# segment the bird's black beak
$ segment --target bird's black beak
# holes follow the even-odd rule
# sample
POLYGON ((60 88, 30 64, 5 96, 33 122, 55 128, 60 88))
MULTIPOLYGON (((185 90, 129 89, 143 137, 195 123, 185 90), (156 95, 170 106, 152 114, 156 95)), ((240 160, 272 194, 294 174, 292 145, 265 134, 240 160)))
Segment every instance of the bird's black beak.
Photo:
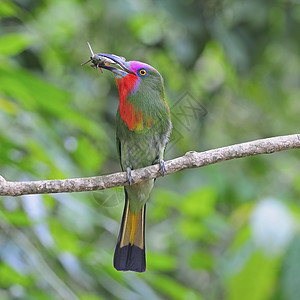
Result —
POLYGON ((123 57, 118 56, 113 54, 100 53, 94 54, 94 53, 89 43, 88 44, 88 45, 92 55, 89 60, 81 64, 83 65, 88 64, 86 63, 91 62, 92 64, 91 66, 95 68, 103 68, 108 70, 114 73, 119 76, 124 76, 128 74, 131 74, 136 75, 135 73, 128 69, 127 65, 126 64, 126 59, 123 57), (113 66, 111 65, 115 65, 119 67, 119 68, 113 66))
POLYGON ((126 65, 126 59, 123 57, 118 56, 113 54, 99 53, 95 54, 100 57, 104 62, 103 68, 113 72, 114 73, 121 76, 128 74, 134 74, 135 76, 135 73, 128 69, 128 68, 126 65), (113 64, 117 65, 121 68, 118 68, 111 66, 113 64))

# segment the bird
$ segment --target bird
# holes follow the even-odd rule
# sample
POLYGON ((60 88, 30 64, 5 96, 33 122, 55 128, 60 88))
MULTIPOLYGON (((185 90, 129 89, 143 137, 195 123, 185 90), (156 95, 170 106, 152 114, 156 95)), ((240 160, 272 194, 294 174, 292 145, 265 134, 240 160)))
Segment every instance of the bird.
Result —
POLYGON ((163 158, 165 150, 172 128, 170 110, 166 101, 164 83, 161 74, 151 65, 138 61, 127 61, 122 57, 112 54, 100 53, 94 54, 90 48, 93 55, 90 59, 92 66, 106 69, 114 73, 119 93, 119 104, 116 116, 116 143, 122 171, 126 171, 129 184, 124 187, 125 195, 125 204, 119 233, 113 260, 114 268, 119 271, 145 272, 146 268, 145 241, 145 229, 146 203, 149 198, 155 180, 151 179, 137 183, 132 183, 131 171, 158 163, 163 176, 166 171, 163 158))

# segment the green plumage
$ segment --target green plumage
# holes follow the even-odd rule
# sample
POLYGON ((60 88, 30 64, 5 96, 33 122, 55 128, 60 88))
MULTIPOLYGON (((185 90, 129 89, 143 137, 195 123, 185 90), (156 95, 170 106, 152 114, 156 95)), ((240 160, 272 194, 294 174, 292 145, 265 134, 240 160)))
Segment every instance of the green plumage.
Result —
MULTIPOLYGON (((172 126, 170 119, 170 111, 165 99, 163 80, 159 72, 150 66, 139 62, 128 62, 126 66, 137 75, 128 75, 117 80, 120 96, 119 107, 116 118, 117 132, 117 146, 119 154, 121 166, 123 171, 142 168, 153 164, 162 163, 165 147, 169 137, 172 126), (146 73, 146 76, 139 76, 141 69, 143 74, 146 73)), ((144 272, 146 267, 145 252, 145 206, 154 184, 154 180, 149 180, 137 184, 133 184, 125 187, 125 205, 119 237, 114 256, 114 265, 116 269, 125 271, 130 270, 140 272, 144 272)))
POLYGON ((163 174, 165 171, 163 157, 165 149, 172 127, 169 108, 165 100, 165 94, 163 80, 159 72, 150 65, 136 61, 126 61, 125 58, 112 54, 100 53, 94 54, 89 44, 92 55, 90 59, 94 68, 103 68, 115 73, 120 96, 116 122, 117 147, 119 154, 122 170, 127 172, 130 185, 125 187, 125 204, 121 226, 114 256, 114 267, 120 271, 129 271, 144 272, 146 268, 145 249, 145 223, 146 203, 149 197, 154 184, 154 180, 144 181, 140 183, 131 185, 131 170, 145 167, 150 165, 159 163, 163 174))
MULTIPOLYGON (((121 118, 118 110, 116 119, 117 135, 117 146, 119 153, 122 170, 126 171, 127 166, 131 169, 137 169, 158 163, 163 157, 165 147, 168 140, 171 128, 170 114, 169 109, 165 101, 163 82, 161 75, 154 69, 147 77, 142 78, 139 87, 135 93, 127 97, 127 102, 131 102, 135 108, 141 111, 143 115, 143 129, 131 131, 121 118), (147 128, 147 120, 151 123, 147 128)), ((130 208, 133 213, 138 213, 148 199, 153 186, 153 180, 139 184, 125 187, 129 197, 130 208)))

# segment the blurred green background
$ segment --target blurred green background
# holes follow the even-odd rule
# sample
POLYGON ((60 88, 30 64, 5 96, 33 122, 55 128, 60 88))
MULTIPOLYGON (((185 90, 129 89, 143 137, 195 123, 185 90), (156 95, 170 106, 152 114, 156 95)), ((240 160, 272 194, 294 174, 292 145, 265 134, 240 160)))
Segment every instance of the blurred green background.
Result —
MULTIPOLYGON (((115 115, 118 103, 118 95, 112 74, 79 65, 90 57, 86 42, 90 42, 96 52, 112 53, 151 64, 160 71, 165 80, 167 99, 171 108, 174 128, 166 159, 177 157, 190 150, 200 151, 256 139, 299 132, 300 98, 300 4, 299 0, 262 1, 230 0, 160 0, 128 0, 122 1, 76 0, 0 0, 0 175, 11 181, 81 177, 113 173, 120 170, 115 143, 115 115)), ((84 299, 152 299, 298 300, 300 293, 300 203, 300 152, 295 150, 286 152, 231 161, 199 169, 188 170, 158 179, 147 208, 147 272, 142 274, 116 272, 111 265, 123 207, 123 189, 113 189, 104 192, 0 198, 0 299, 84 299)))

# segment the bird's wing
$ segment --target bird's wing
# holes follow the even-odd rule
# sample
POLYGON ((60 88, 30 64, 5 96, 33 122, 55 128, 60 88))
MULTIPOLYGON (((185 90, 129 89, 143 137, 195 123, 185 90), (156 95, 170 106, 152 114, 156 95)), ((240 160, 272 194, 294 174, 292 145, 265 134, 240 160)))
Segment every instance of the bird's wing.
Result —
POLYGON ((124 171, 122 166, 121 159, 121 142, 118 136, 118 133, 116 136, 116 144, 119 157, 120 164, 122 169, 122 171, 124 171))

